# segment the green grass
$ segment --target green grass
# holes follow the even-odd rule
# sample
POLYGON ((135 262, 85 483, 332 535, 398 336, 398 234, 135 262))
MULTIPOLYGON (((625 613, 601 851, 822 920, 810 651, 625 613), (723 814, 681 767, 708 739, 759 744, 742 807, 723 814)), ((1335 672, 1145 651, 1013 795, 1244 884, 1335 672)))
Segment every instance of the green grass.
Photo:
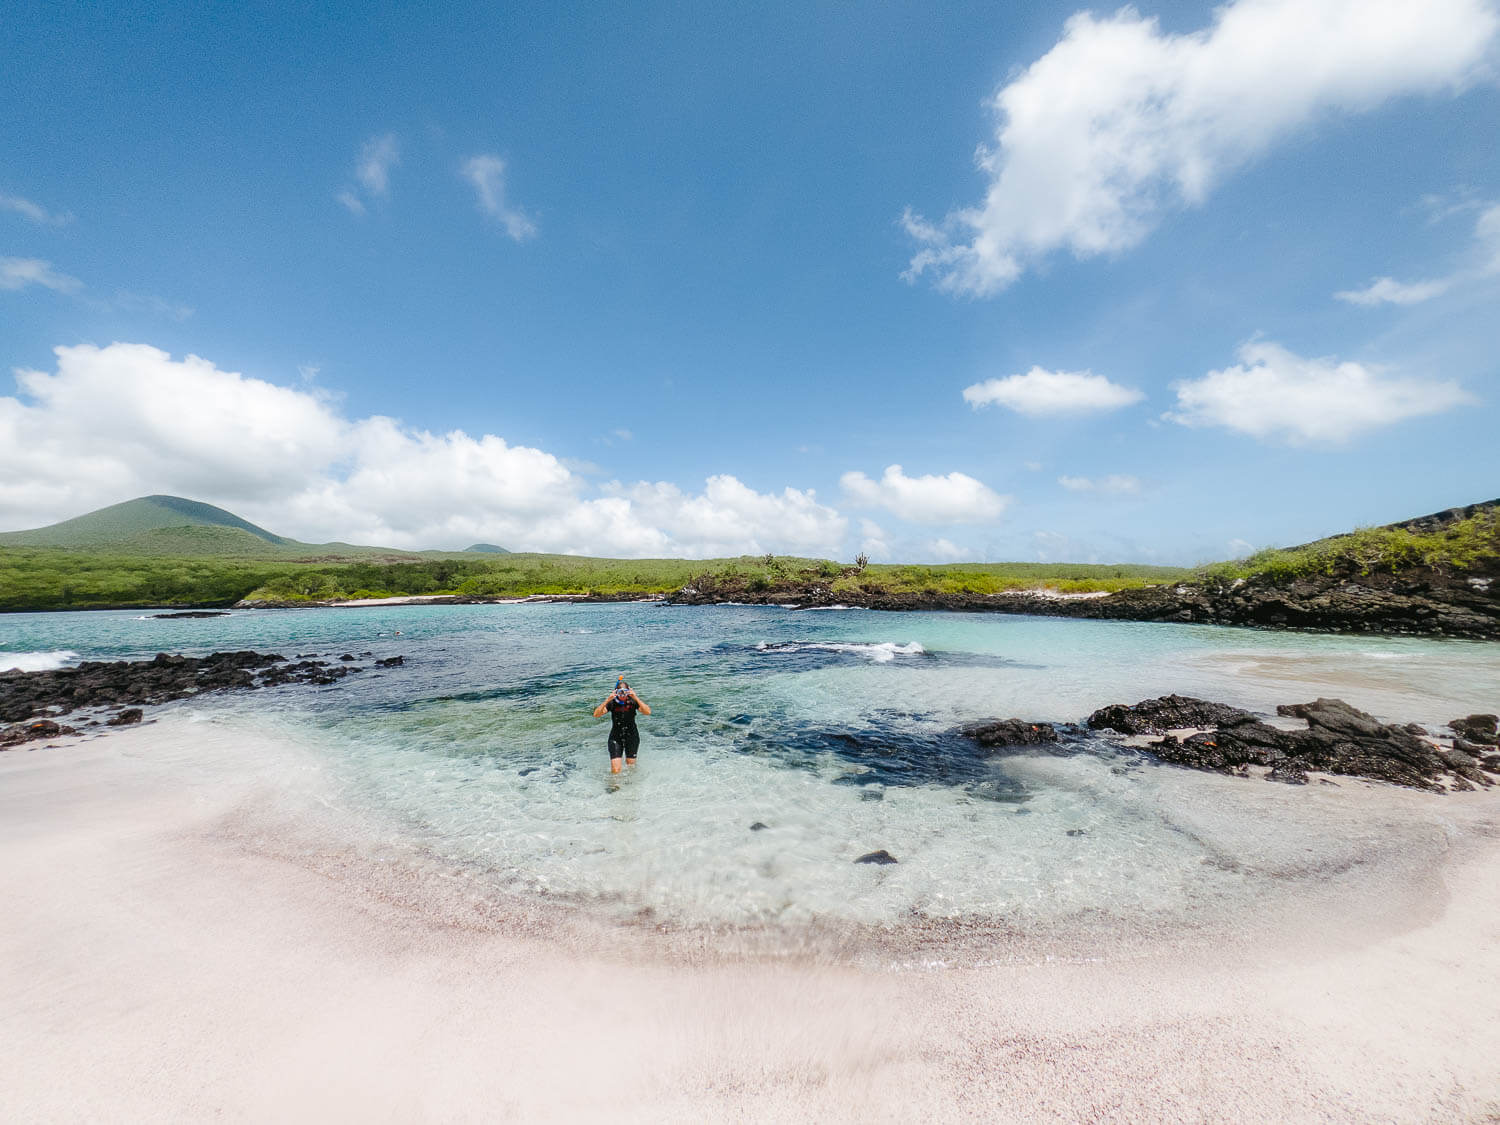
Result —
MULTIPOLYGON (((304 602, 371 597, 454 594, 484 597, 519 597, 533 594, 619 596, 667 594, 694 583, 732 596, 820 586, 839 593, 986 593, 1045 586, 1062 590, 1110 590, 1180 579, 1189 572, 1172 568, 1019 563, 928 566, 872 565, 862 570, 828 560, 763 556, 710 560, 645 559, 627 560, 541 554, 479 555, 468 553, 287 558, 275 547, 256 555, 114 551, 28 547, 0 547, 0 610, 72 609, 172 605, 231 605, 240 600, 304 602)), ((166 548, 171 536, 153 539, 153 547, 166 548)), ((188 529, 215 535, 224 529, 188 529)))
POLYGON ((1309 576, 1368 575, 1380 572, 1393 573, 1416 566, 1464 571, 1500 557, 1500 510, 1490 508, 1431 532, 1419 532, 1399 527, 1365 528, 1293 548, 1264 550, 1246 558, 1207 566, 1199 572, 1205 579, 1225 581, 1258 577, 1279 585, 1309 576))

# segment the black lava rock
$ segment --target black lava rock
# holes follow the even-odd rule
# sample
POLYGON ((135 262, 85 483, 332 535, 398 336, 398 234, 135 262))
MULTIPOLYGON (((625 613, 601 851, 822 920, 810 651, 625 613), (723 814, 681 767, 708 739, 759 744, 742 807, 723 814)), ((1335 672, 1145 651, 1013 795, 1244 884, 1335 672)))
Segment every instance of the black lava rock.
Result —
POLYGON ((108 720, 106 725, 113 726, 122 726, 136 724, 142 721, 145 712, 140 708, 128 708, 120 712, 108 720))
POLYGON ((1196 727, 1210 727, 1251 717, 1248 712, 1226 705, 1174 694, 1144 701, 1131 706, 1116 704, 1094 711, 1085 722, 1090 730, 1111 730, 1125 735, 1162 734, 1169 730, 1196 727))
POLYGON ((1500 718, 1493 714, 1476 714, 1451 721, 1448 727, 1467 741, 1488 746, 1500 746, 1500 718))
POLYGON ((1014 718, 971 725, 962 730, 965 735, 987 748, 1032 745, 1057 742, 1059 737, 1054 725, 1039 722, 1033 723, 1014 718))
POLYGON ((886 850, 881 849, 876 851, 865 854, 852 861, 857 864, 891 865, 900 862, 886 850))

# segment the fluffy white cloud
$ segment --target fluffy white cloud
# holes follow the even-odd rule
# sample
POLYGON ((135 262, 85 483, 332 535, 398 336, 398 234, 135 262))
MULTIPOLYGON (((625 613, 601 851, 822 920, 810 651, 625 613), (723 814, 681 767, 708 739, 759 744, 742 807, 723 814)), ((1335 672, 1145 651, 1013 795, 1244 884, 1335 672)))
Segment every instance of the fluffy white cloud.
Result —
POLYGON ((610 484, 594 496, 585 478, 544 450, 509 444, 499 436, 419 432, 386 417, 345 418, 332 399, 308 387, 289 388, 221 369, 195 355, 179 360, 149 346, 121 344, 57 348, 56 372, 17 371, 18 397, 0 397, 0 528, 37 526, 141 494, 173 493, 217 503, 283 534, 316 541, 332 539, 401 547, 461 547, 478 540, 522 549, 632 556, 696 556, 774 551, 829 555, 841 553, 849 522, 809 491, 756 492, 732 476, 715 476, 695 495, 668 483, 610 484))
POLYGON ((70 213, 52 212, 30 200, 16 196, 0 195, 0 211, 7 211, 18 214, 32 222, 44 225, 65 225, 73 221, 74 216, 70 213))
POLYGON ((870 519, 862 518, 860 522, 860 542, 859 551, 877 561, 887 559, 893 555, 888 535, 882 527, 870 519))
POLYGON ((1027 415, 1041 415, 1113 410, 1140 401, 1145 397, 1141 391, 1113 383, 1108 378, 1088 372, 1049 371, 1035 366, 1029 372, 1002 378, 992 378, 965 388, 962 397, 976 409, 990 405, 999 405, 1027 415))
POLYGON ((933 223, 907 211, 905 228, 924 247, 911 261, 908 280, 930 271, 944 290, 989 295, 1012 283, 1030 264, 1064 248, 1081 258, 1128 249, 1143 240, 1166 209, 1202 204, 1218 180, 1321 114, 1366 112, 1395 96, 1457 89, 1476 74, 1497 31, 1497 17, 1486 0, 1236 0, 1217 9, 1211 26, 1189 34, 1163 34, 1155 21, 1126 6, 1104 19, 1084 11, 1069 18, 1058 44, 997 92, 991 102, 998 119, 994 147, 980 147, 976 163, 989 182, 984 202, 933 223))
POLYGON ((1188 426, 1220 426, 1261 438, 1281 438, 1293 443, 1342 442, 1359 433, 1418 416, 1438 413, 1473 400, 1455 383, 1385 376, 1358 363, 1325 358, 1303 358, 1270 341, 1250 341, 1239 350, 1240 364, 1174 385, 1179 408, 1163 417, 1188 426))
POLYGON ((19 290, 31 285, 39 285, 59 292, 68 293, 76 292, 84 286, 79 280, 54 269, 50 262, 42 259, 0 258, 0 290, 19 290))
POLYGON ((359 187, 342 190, 334 197, 353 214, 362 215, 366 212, 365 198, 385 198, 389 193, 390 172, 400 161, 400 144, 394 133, 387 133, 369 139, 362 145, 353 173, 359 187))
POLYGON ((997 519, 1009 504, 1009 497, 1000 495, 973 477, 957 472, 908 478, 900 465, 890 465, 878 482, 857 471, 846 472, 841 478, 841 487, 858 506, 883 508, 910 522, 930 525, 985 522, 997 519))
POLYGON ((478 205, 483 213, 503 226, 508 236, 517 242, 536 236, 537 228, 533 220, 522 211, 507 203, 505 191, 505 163, 498 156, 482 154, 471 158, 462 165, 461 174, 474 188, 478 205))
POLYGON ((1459 285, 1500 273, 1500 205, 1492 205, 1481 212, 1475 224, 1474 241, 1470 264, 1445 277, 1413 283, 1403 283, 1388 277, 1379 278, 1364 289, 1335 292, 1335 298, 1349 303, 1369 307, 1385 304, 1410 305, 1432 299, 1459 285))
POLYGON ((1058 478, 1058 483, 1064 488, 1071 491, 1088 492, 1117 495, 1134 494, 1140 492, 1140 480, 1131 475, 1112 474, 1095 480, 1087 477, 1063 475, 1058 478))
POLYGON ((947 563, 972 560, 976 554, 970 549, 954 543, 946 538, 937 538, 923 544, 922 552, 928 559, 943 563, 947 563))

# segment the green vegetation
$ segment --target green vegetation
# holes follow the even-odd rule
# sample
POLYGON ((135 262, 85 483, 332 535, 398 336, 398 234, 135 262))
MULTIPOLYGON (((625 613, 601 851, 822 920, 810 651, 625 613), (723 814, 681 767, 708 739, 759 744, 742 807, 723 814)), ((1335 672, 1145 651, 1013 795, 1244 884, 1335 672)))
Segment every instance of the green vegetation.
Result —
POLYGON ((180 530, 198 528, 240 533, 240 537, 257 540, 262 548, 294 543, 215 506, 174 496, 153 495, 106 507, 76 518, 34 530, 0 533, 0 546, 73 547, 119 546, 135 537, 165 529, 180 530))
POLYGON ((1404 526, 1365 528, 1292 548, 1264 550, 1244 559, 1215 564, 1200 570, 1203 578, 1224 581, 1261 577, 1277 585, 1310 576, 1368 575, 1380 572, 1395 572, 1416 566, 1467 571, 1485 561, 1500 557, 1500 509, 1486 508, 1469 517, 1428 530, 1417 530, 1404 526))
POLYGON ((113 606, 230 605, 241 600, 314 603, 319 601, 391 596, 452 594, 482 597, 516 597, 538 594, 622 597, 670 593, 690 584, 753 595, 820 585, 836 594, 880 593, 984 593, 1046 586, 1063 590, 1109 590, 1180 579, 1188 572, 1168 568, 1058 564, 957 564, 941 566, 845 566, 826 560, 771 556, 710 560, 624 560, 538 554, 479 555, 464 553, 386 558, 342 558, 286 559, 273 552, 268 557, 149 554, 0 546, 0 610, 101 608, 113 606))

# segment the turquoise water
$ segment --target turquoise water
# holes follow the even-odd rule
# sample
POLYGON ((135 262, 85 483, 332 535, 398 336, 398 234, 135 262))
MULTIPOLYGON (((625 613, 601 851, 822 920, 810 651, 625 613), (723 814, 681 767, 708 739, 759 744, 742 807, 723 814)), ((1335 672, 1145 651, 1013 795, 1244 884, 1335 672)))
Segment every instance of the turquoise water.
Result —
POLYGON ((321 795, 368 824, 371 839, 397 840, 505 890, 684 924, 799 924, 827 920, 888 926, 914 920, 1000 921, 1021 928, 1081 918, 1204 918, 1252 904, 1292 886, 1419 864, 1452 833, 1439 809, 1412 820, 1350 801, 1351 786, 1301 789, 1175 770, 1099 740, 1070 753, 981 758, 953 729, 967 720, 1000 716, 1076 722, 1097 706, 1176 691, 1269 711, 1277 704, 1333 694, 1386 718, 1434 724, 1496 704, 1500 644, 1308 636, 1185 626, 979 615, 780 610, 776 608, 532 604, 240 612, 206 621, 157 620, 140 611, 0 616, 0 667, 247 648, 287 655, 404 654, 404 668, 365 671, 329 688, 298 687, 177 703, 167 713, 215 724, 219 756, 274 756, 283 746, 316 763, 321 795), (641 766, 611 779, 604 748, 608 724, 590 716, 622 671, 655 712, 642 720, 641 766), (882 847, 899 858, 896 866, 855 865, 854 858, 882 847))

